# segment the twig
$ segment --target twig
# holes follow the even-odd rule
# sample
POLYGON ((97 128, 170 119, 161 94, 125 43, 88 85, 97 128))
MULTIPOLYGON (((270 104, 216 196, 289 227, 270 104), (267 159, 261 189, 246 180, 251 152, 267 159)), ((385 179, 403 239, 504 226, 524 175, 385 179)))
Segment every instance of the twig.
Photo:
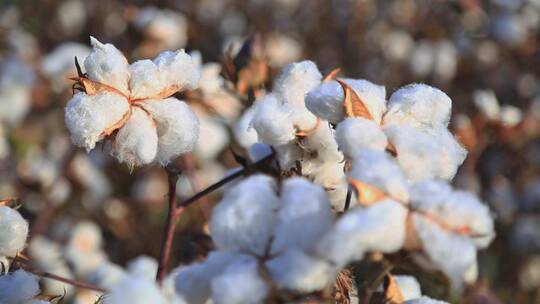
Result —
POLYGON ((346 198, 344 209, 344 212, 348 210, 350 206, 352 194, 352 189, 350 183, 348 186, 346 198))

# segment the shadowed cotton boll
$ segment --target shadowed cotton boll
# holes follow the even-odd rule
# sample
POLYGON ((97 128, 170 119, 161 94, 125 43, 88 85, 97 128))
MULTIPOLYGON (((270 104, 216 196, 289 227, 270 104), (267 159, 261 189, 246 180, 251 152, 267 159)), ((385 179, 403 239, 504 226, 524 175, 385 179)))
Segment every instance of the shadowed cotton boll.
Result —
POLYGON ((122 304, 126 303, 141 304, 153 303, 158 304, 164 304, 168 303, 155 282, 133 277, 127 277, 120 281, 110 292, 105 294, 103 298, 103 304, 122 304))
MULTIPOLYGON (((344 170, 345 162, 340 162, 336 163, 332 162, 321 164, 316 171, 312 174, 313 182, 320 185, 324 188, 331 205, 334 210, 341 211, 344 209, 348 187, 344 170)), ((352 204, 355 202, 353 197, 352 204)))
POLYGON ((105 262, 100 265, 93 271, 88 275, 88 279, 89 283, 94 284, 99 287, 106 289, 114 288, 118 284, 125 279, 129 277, 129 274, 121 267, 111 262, 105 262))
POLYGON ((291 118, 292 116, 292 109, 286 105, 283 105, 273 94, 269 94, 262 99, 256 102, 255 111, 251 123, 251 125, 256 131, 260 140, 267 144, 273 145, 277 146, 287 144, 295 138, 295 128, 291 118))
POLYGON ((285 181, 282 186, 281 195, 281 208, 278 213, 278 218, 271 250, 273 254, 295 247, 305 250, 311 249, 315 243, 333 224, 333 214, 323 188, 313 184, 307 180, 302 178, 292 178, 285 181))
POLYGON ((212 278, 211 283, 212 296, 215 304, 241 304, 262 303, 268 293, 269 288, 266 283, 259 274, 259 266, 258 262, 255 258, 245 257, 234 260, 226 267, 222 273, 212 278))
POLYGON ((509 13, 493 17, 494 21, 492 24, 492 31, 495 38, 500 42, 504 44, 509 47, 518 47, 526 40, 527 36, 527 30, 525 21, 518 15, 510 13, 509 13))
POLYGON ((268 57, 270 65, 274 67, 280 67, 291 62, 295 61, 299 59, 302 53, 302 47, 300 43, 293 38, 278 32, 275 32, 268 36, 265 42, 265 53, 268 57))
POLYGON ((28 233, 28 222, 21 216, 19 212, 6 206, 0 206, 0 256, 6 256, 13 257, 23 250, 25 246, 28 233))
POLYGON ((156 126, 147 112, 139 108, 134 108, 131 113, 131 116, 127 123, 119 131, 116 137, 114 153, 120 162, 130 164, 147 164, 152 162, 156 157, 158 142, 158 136, 156 130, 156 126))
POLYGON ((379 126, 373 121, 362 118, 355 118, 351 117, 346 119, 339 123, 336 129, 335 136, 339 148, 348 159, 352 159, 359 151, 367 149, 382 151, 384 151, 388 144, 386 136, 379 126))
POLYGON ((147 256, 140 256, 135 259, 129 262, 127 266, 127 269, 131 276, 140 279, 146 279, 150 281, 154 281, 157 273, 158 268, 158 264, 157 260, 151 257, 147 256))
POLYGON ((226 192, 220 203, 213 209, 210 224, 210 229, 214 242, 219 249, 224 250, 231 250, 249 253, 260 256, 264 255, 268 243, 272 236, 272 230, 276 223, 277 219, 275 212, 280 205, 279 199, 275 193, 275 182, 269 177, 262 175, 257 175, 248 178, 226 192))
POLYGON ((199 137, 205 139, 203 140, 197 141, 194 152, 200 158, 207 160, 215 159, 225 148, 229 143, 229 134, 224 124, 218 121, 216 117, 210 116, 199 115, 200 127, 200 133, 199 137))
POLYGON ((399 203, 389 199, 385 199, 369 207, 364 208, 358 207, 349 211, 337 221, 336 225, 323 238, 317 248, 318 254, 323 257, 339 266, 344 266, 353 261, 361 260, 366 252, 371 251, 380 251, 386 253, 391 253, 397 251, 402 247, 405 240, 405 222, 408 212, 406 208, 399 203))
MULTIPOLYGON (((344 119, 344 104, 343 106, 344 94, 343 89, 337 81, 330 81, 322 83, 310 91, 306 98, 306 107, 317 116, 327 120, 332 123, 336 124, 344 119)), ((353 88, 355 92, 362 100, 370 113, 374 119, 376 123, 380 123, 382 116, 386 109, 386 90, 384 86, 380 86, 363 79, 341 79, 353 88)))
POLYGON ((40 293, 39 283, 37 277, 23 270, 18 270, 12 273, 0 276, 0 303, 5 304, 18 304, 31 303, 32 298, 36 296, 40 293))
POLYGON ((245 111, 240 118, 235 124, 233 128, 233 132, 235 140, 243 147, 247 149, 254 144, 258 142, 258 138, 257 131, 251 127, 251 122, 255 114, 256 110, 256 106, 252 106, 245 111))
POLYGON ((335 278, 337 270, 324 260, 312 257, 301 251, 295 249, 291 249, 265 263, 272 278, 280 288, 305 292, 311 292, 320 290, 332 282, 335 278))

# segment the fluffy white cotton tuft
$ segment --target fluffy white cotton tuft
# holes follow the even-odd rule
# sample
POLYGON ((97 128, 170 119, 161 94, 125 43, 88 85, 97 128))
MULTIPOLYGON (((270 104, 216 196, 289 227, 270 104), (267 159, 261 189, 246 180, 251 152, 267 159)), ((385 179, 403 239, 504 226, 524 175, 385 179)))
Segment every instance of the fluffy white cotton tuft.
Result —
POLYGON ((23 270, 18 270, 12 273, 0 276, 0 303, 5 304, 21 304, 29 302, 32 298, 40 293, 39 283, 37 277, 23 270))
POLYGON ((128 96, 129 94, 128 80, 130 76, 129 73, 129 66, 126 58, 118 49, 111 44, 103 44, 93 37, 90 37, 91 44, 93 48, 91 53, 86 58, 84 62, 85 69, 89 79, 108 85, 120 91, 128 96))
POLYGON ((347 158, 352 159, 360 150, 369 149, 381 151, 384 151, 388 143, 386 136, 377 123, 373 121, 362 118, 348 118, 337 125, 335 135, 339 148, 347 158))
POLYGON ((407 202, 409 198, 408 183, 401 169, 394 159, 385 152, 384 151, 364 150, 358 153, 354 159, 352 167, 348 174, 350 178, 357 180, 380 189, 393 198, 402 202, 407 202))
POLYGON ((162 100, 150 100, 140 103, 152 116, 157 127, 158 141, 158 149, 156 157, 156 161, 162 165, 166 165, 180 155, 193 150, 199 135, 199 122, 197 117, 187 104, 175 98, 169 98, 162 100))
POLYGON ((128 277, 124 279, 108 293, 103 298, 103 304, 122 304, 126 303, 139 304, 146 304, 150 303, 157 304, 165 304, 169 302, 166 299, 162 294, 155 282, 139 278, 128 277))
POLYGON ((140 60, 133 63, 129 66, 130 77, 129 82, 129 87, 131 91, 130 99, 138 99, 151 98, 158 95, 161 92, 167 87, 167 81, 164 74, 160 72, 157 65, 152 61, 148 59, 140 60))
POLYGON ((119 95, 112 93, 104 92, 93 95, 87 95, 83 93, 78 93, 74 95, 65 108, 65 123, 71 135, 71 139, 76 146, 83 147, 89 150, 93 149, 96 143, 104 137, 103 132, 118 122, 126 115, 129 110, 129 105, 126 99, 119 95))
POLYGON ((7 256, 12 257, 24 249, 28 232, 28 223, 19 213, 19 212, 6 206, 0 206, 0 256, 7 256))
POLYGON ((258 261, 254 258, 246 256, 234 260, 225 268, 223 272, 212 279, 211 283, 212 297, 215 304, 241 304, 262 303, 268 293, 269 288, 259 274, 259 268, 258 261))
POLYGON ((251 127, 251 122, 255 114, 256 106, 252 106, 245 111, 240 118, 236 123, 233 128, 233 132, 235 140, 243 147, 247 149, 254 144, 258 142, 258 138, 257 131, 251 127))
POLYGON ((97 267, 97 268, 88 275, 88 281, 93 284, 105 289, 109 289, 113 288, 122 281, 129 277, 125 270, 121 267, 111 262, 105 262, 97 267))
POLYGON ((266 266, 272 278, 279 288, 304 292, 311 292, 323 289, 327 285, 334 281, 337 271, 324 260, 312 257, 299 250, 291 249, 265 263, 266 266))
POLYGON ((422 130, 428 130, 435 127, 447 127, 450 119, 452 101, 445 93, 438 89, 424 84, 412 84, 401 88, 392 94, 388 103, 388 110, 384 117, 384 125, 397 124, 404 124, 422 130))
POLYGON ((275 81, 273 88, 273 92, 278 100, 296 107, 305 107, 304 99, 306 94, 320 83, 322 76, 314 62, 305 60, 307 61, 296 62, 289 64, 283 68, 281 72, 275 81))
MULTIPOLYGON (((327 162, 318 166, 316 171, 312 174, 313 182, 318 185, 320 185, 324 188, 331 205, 335 211, 343 211, 345 205, 348 188, 348 185, 344 171, 345 162, 327 162)), ((350 203, 354 205, 354 200, 350 203)))
POLYGON ((403 205, 390 199, 386 199, 366 208, 358 207, 345 213, 345 215, 339 219, 333 228, 322 240, 317 249, 319 255, 339 266, 344 266, 353 261, 362 259, 365 253, 369 251, 380 251, 386 253, 391 253, 397 251, 402 247, 405 240, 405 222, 408 211, 403 205))
POLYGON ((303 178, 292 178, 287 180, 282 184, 281 199, 281 208, 278 213, 278 220, 272 245, 271 251, 273 254, 294 248, 309 250, 314 246, 315 242, 321 238, 331 227, 333 223, 333 214, 323 188, 314 184, 303 178))
MULTIPOLYGON (((306 98, 306 107, 317 116, 336 124, 344 119, 344 91, 340 84, 336 81, 321 82, 321 84, 309 92, 306 98)), ((366 80, 346 79, 341 79, 352 87, 355 92, 362 100, 377 124, 380 124, 382 116, 386 109, 386 90, 384 86, 377 85, 366 80)))
POLYGON ((293 122, 291 108, 279 101, 273 94, 269 94, 255 103, 255 112, 251 121, 251 125, 256 131, 260 140, 267 144, 277 146, 286 144, 295 138, 295 128, 293 122))
POLYGON ((222 250, 232 250, 263 256, 268 248, 268 243, 272 236, 272 232, 277 220, 276 212, 280 204, 279 199, 275 192, 275 183, 273 179, 267 176, 261 175, 257 175, 248 178, 228 190, 219 204, 213 209, 210 223, 210 227, 212 238, 217 247, 222 250))
POLYGON ((119 130, 115 138, 115 144, 113 149, 113 153, 121 163, 125 163, 131 168, 142 165, 151 163, 156 157, 158 145, 158 136, 156 126, 150 115, 145 111, 138 107, 132 107, 130 117, 126 124, 119 130))
POLYGON ((127 268, 128 272, 134 277, 140 279, 146 279, 150 281, 154 281, 155 280, 158 268, 158 264, 157 260, 151 257, 147 256, 140 256, 132 260, 128 263, 127 268))
POLYGON ((171 86, 176 86, 182 90, 192 90, 197 88, 200 77, 200 70, 198 66, 191 56, 182 49, 178 51, 174 52, 167 51, 162 53, 152 61, 158 66, 159 71, 162 76, 163 81, 165 81, 166 87, 171 86))

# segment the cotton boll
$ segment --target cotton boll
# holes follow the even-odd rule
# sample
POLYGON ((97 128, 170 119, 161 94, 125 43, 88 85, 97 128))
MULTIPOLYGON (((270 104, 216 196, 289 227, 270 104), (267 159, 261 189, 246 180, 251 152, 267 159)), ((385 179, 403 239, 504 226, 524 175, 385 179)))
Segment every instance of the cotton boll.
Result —
POLYGON ((280 67, 293 61, 297 60, 301 57, 302 51, 302 47, 300 43, 296 40, 286 35, 279 33, 275 32, 268 37, 265 42, 265 53, 268 57, 270 66, 275 67, 280 67))
POLYGON ((73 270, 74 274, 78 277, 85 277, 94 271, 101 265, 107 261, 107 257, 105 253, 100 250, 92 251, 88 252, 80 251, 73 247, 67 247, 65 251, 65 258, 68 262, 73 270))
POLYGON ((75 226, 71 232, 70 238, 68 246, 73 246, 78 248, 78 250, 88 252, 101 249, 103 239, 101 233, 101 229, 97 225, 92 222, 86 221, 82 221, 75 226))
POLYGON ((165 89, 167 85, 166 81, 157 66, 153 61, 147 59, 145 60, 140 60, 133 63, 129 66, 130 79, 129 80, 129 86, 131 94, 130 99, 140 99, 151 98, 158 95, 165 89))
POLYGON ((170 10, 160 10, 153 7, 144 7, 139 13, 135 21, 135 25, 143 30, 147 36, 155 41, 163 42, 166 49, 174 49, 184 47, 187 42, 188 37, 187 33, 188 27, 188 22, 185 16, 174 11, 170 10))
POLYGON ((458 51, 452 42, 448 40, 439 41, 436 45, 436 51, 434 65, 434 74, 442 80, 448 81, 454 77, 456 72, 458 60, 458 51))
POLYGON ((197 156, 205 160, 211 160, 216 158, 225 148, 229 143, 229 134, 224 124, 218 121, 215 117, 209 116, 200 116, 200 138, 205 139, 197 142, 194 152, 197 156))
POLYGON ((104 131, 105 131, 123 118, 129 110, 129 105, 126 99, 119 95, 113 93, 103 92, 95 95, 87 95, 83 93, 78 93, 74 95, 65 108, 65 120, 67 128, 70 132, 73 143, 78 146, 90 150, 94 148, 96 143, 104 137, 104 131))
POLYGON ((409 56, 414 46, 414 41, 410 34, 406 31, 402 30, 393 30, 383 36, 381 49, 384 54, 386 58, 392 61, 402 61, 406 60, 409 56))
POLYGON ((326 121, 320 121, 315 130, 308 136, 301 141, 300 145, 303 150, 314 156, 308 157, 304 157, 304 159, 316 159, 322 162, 339 162, 343 160, 343 154, 338 150, 338 146, 334 137, 334 130, 330 127, 326 121))
POLYGON ((146 280, 144 279, 128 277, 123 280, 108 293, 103 298, 103 304, 121 304, 125 303, 142 304, 152 303, 159 304, 164 304, 168 303, 167 301, 161 293, 155 282, 146 280))
POLYGON ((282 254, 266 262, 265 264, 272 278, 279 288, 297 291, 304 293, 313 292, 324 288, 334 281, 337 271, 325 261, 317 258, 312 257, 299 250, 291 249, 286 251, 282 254))
POLYGON ((288 104, 301 107, 305 107, 304 99, 306 94, 320 83, 322 76, 314 62, 305 60, 305 61, 297 62, 289 64, 283 68, 274 83, 273 92, 278 100, 280 100, 288 104))
POLYGON ((401 169, 391 156, 382 151, 368 150, 363 150, 358 153, 354 159, 352 168, 349 173, 349 177, 367 184, 378 188, 382 190, 391 197, 402 202, 407 202, 409 198, 408 187, 407 181, 401 169))
POLYGON ((131 276, 140 279, 146 279, 150 281, 154 281, 155 280, 158 268, 158 262, 154 258, 147 256, 140 256, 133 260, 128 263, 127 269, 131 276))
POLYGON ((74 270, 77 276, 85 277, 87 275, 108 259, 105 254, 101 249, 102 238, 100 228, 92 222, 81 222, 74 227, 64 253, 65 257, 74 270))
POLYGON ((492 90, 478 90, 473 93, 473 99, 476 106, 485 117, 491 120, 498 120, 500 116, 500 107, 497 98, 495 94, 492 90))
POLYGON ((384 125, 395 124, 405 124, 421 130, 428 130, 440 126, 447 127, 450 119, 452 101, 445 93, 438 89, 424 84, 410 84, 394 92, 390 98, 388 104, 388 110, 385 115, 384 120, 384 125))
POLYGON ((19 212, 6 206, 0 206, 0 256, 6 256, 13 257, 15 256, 24 249, 28 232, 28 224, 24 218, 19 213, 19 212))
POLYGON ((257 131, 251 127, 251 122, 254 116, 256 111, 256 107, 252 106, 245 111, 240 118, 233 127, 233 132, 235 140, 243 147, 247 149, 254 144, 258 142, 258 138, 257 131))
POLYGON ((142 165, 151 163, 156 157, 158 146, 158 136, 156 126, 150 115, 144 110, 138 107, 132 107, 130 117, 126 123, 118 132, 116 136, 113 153, 121 163, 126 163, 131 168, 142 165))
POLYGON ((7 56, 0 66, 0 122, 4 122, 10 125, 17 125, 26 115, 31 107, 31 92, 35 77, 33 71, 18 58, 14 56, 7 56))
POLYGON ((273 254, 292 248, 297 248, 307 250, 311 249, 314 245, 316 241, 330 229, 333 223, 333 214, 323 188, 313 184, 303 178, 292 178, 285 181, 282 186, 281 197, 281 208, 278 213, 278 220, 272 245, 271 250, 273 254))
MULTIPOLYGON (((324 82, 309 92, 306 98, 306 107, 316 115, 332 123, 336 124, 344 119, 344 91, 340 84, 336 81, 324 82)), ((363 102, 376 123, 380 124, 382 115, 386 109, 386 91, 384 86, 380 86, 363 79, 341 79, 349 85, 363 102)))
POLYGON ((404 304, 450 304, 447 302, 436 300, 426 296, 419 297, 421 298, 405 301, 404 304))
POLYGON ((23 270, 18 270, 12 273, 0 276, 0 303, 5 304, 21 304, 31 300, 35 296, 39 294, 40 290, 38 280, 36 276, 23 270))
POLYGON ((225 79, 221 76, 222 68, 221 64, 213 62, 211 62, 203 65, 201 69, 201 76, 200 83, 199 87, 205 95, 210 95, 220 93, 223 89, 225 85, 225 79))
POLYGON ((259 274, 259 268, 258 261, 251 257, 245 257, 233 261, 226 267, 222 273, 211 280, 212 298, 216 304, 241 304, 262 303, 268 294, 269 288, 266 283, 259 274))
MULTIPOLYGON (((348 184, 346 180, 346 176, 344 172, 344 162, 335 163, 333 162, 327 162, 318 167, 316 171, 312 173, 311 177, 314 183, 322 186, 325 190, 329 201, 333 209, 337 211, 343 211, 345 205, 348 188, 348 184)), ((354 205, 354 200, 350 203, 354 205)))
POLYGON ((148 100, 140 103, 142 107, 150 113, 157 127, 158 143, 158 148, 156 158, 157 162, 161 165, 166 165, 180 155, 193 150, 199 135, 199 122, 197 117, 187 104, 175 98, 168 98, 161 100, 148 100))
POLYGON ((254 163, 272 154, 273 152, 270 146, 267 145, 262 143, 256 143, 250 146, 248 152, 248 154, 250 161, 254 163))
POLYGON ((435 51, 434 47, 431 42, 425 40, 421 40, 416 43, 416 45, 412 51, 410 58, 409 67, 413 74, 420 77, 425 77, 430 74, 432 70, 435 63, 436 49, 435 51))
POLYGON ((161 53, 158 57, 153 60, 158 67, 160 73, 166 83, 166 86, 176 86, 180 89, 185 90, 192 90, 197 88, 200 77, 200 71, 196 64, 188 54, 184 50, 181 50, 174 52, 169 51, 161 53))
POLYGON ((270 94, 255 103, 255 112, 251 121, 251 126, 256 130, 259 140, 267 144, 275 146, 286 144, 294 139, 296 131, 293 124, 291 108, 282 104, 274 95, 270 94))
POLYGON ((500 118, 501 124, 505 127, 511 128, 516 126, 521 122, 523 118, 523 114, 521 110, 517 107, 509 105, 505 105, 501 107, 500 118))
POLYGON ((127 60, 119 50, 111 44, 103 44, 93 37, 90 37, 91 44, 93 48, 91 53, 85 58, 84 65, 89 79, 108 85, 120 91, 125 95, 129 95, 128 78, 129 80, 129 66, 127 60))
POLYGON ((336 140, 340 149, 347 158, 351 159, 360 151, 366 149, 384 151, 388 143, 386 136, 379 126, 373 121, 362 118, 348 118, 338 124, 335 134, 336 140))
POLYGON ((509 13, 498 16, 494 16, 494 21, 492 24, 492 31, 496 39, 500 42, 509 47, 517 47, 523 44, 527 38, 527 29, 525 21, 518 15, 509 13))
POLYGON ((123 280, 128 277, 128 275, 125 270, 121 267, 111 262, 105 262, 98 267, 88 275, 88 282, 97 286, 105 289, 109 289, 113 288, 123 280))
POLYGON ((275 212, 280 204, 278 198, 275 193, 275 184, 272 178, 262 175, 257 175, 248 178, 226 192, 222 200, 212 211, 212 217, 210 221, 210 227, 212 238, 217 247, 221 249, 238 251, 263 256, 268 247, 268 243, 272 236, 272 231, 277 221, 275 212))
POLYGON ((397 275, 393 277, 396 282, 403 297, 403 300, 406 301, 416 299, 422 296, 420 285, 414 277, 405 275, 397 275))
MULTIPOLYGON (((293 168, 296 168, 298 160, 302 160, 304 153, 300 147, 296 144, 291 142, 287 144, 271 147, 276 151, 278 163, 281 170, 287 171, 293 168)), ((302 171, 305 172, 309 171, 307 166, 303 165, 302 171)))
POLYGON ((328 234, 324 236, 317 248, 317 253, 338 266, 344 266, 353 261, 362 259, 365 253, 371 251, 380 251, 386 253, 390 253, 395 252, 401 248, 405 240, 405 223, 408 212, 406 208, 399 203, 389 199, 386 199, 366 208, 358 207, 345 213, 345 215, 338 220, 334 227, 328 234))

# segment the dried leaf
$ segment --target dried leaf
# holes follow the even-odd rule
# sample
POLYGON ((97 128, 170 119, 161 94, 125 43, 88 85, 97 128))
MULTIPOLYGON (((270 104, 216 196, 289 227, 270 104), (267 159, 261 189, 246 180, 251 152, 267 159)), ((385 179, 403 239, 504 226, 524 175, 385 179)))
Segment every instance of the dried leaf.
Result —
POLYGON ((109 92, 118 94, 126 98, 126 100, 130 98, 123 93, 115 88, 105 84, 95 81, 89 79, 85 77, 74 77, 69 79, 72 80, 79 84, 83 87, 86 94, 90 95, 94 95, 103 92, 109 92))
POLYGON ((357 194, 358 200, 360 205, 364 206, 368 206, 372 205, 377 202, 386 198, 387 196, 383 191, 376 187, 360 181, 355 179, 349 178, 348 180, 349 184, 351 184, 355 190, 357 194))
POLYGON ((360 117, 365 118, 370 120, 374 120, 372 116, 362 100, 356 93, 348 84, 343 81, 336 79, 337 82, 342 86, 344 93, 344 99, 343 103, 345 115, 347 117, 360 117))
POLYGON ((398 284, 397 283, 394 277, 390 275, 387 275, 385 279, 385 296, 387 303, 396 304, 400 304, 404 302, 404 298, 398 284))
POLYGON ((340 68, 336 68, 331 71, 323 78, 323 82, 326 82, 334 80, 338 77, 337 76, 341 70, 340 68))

